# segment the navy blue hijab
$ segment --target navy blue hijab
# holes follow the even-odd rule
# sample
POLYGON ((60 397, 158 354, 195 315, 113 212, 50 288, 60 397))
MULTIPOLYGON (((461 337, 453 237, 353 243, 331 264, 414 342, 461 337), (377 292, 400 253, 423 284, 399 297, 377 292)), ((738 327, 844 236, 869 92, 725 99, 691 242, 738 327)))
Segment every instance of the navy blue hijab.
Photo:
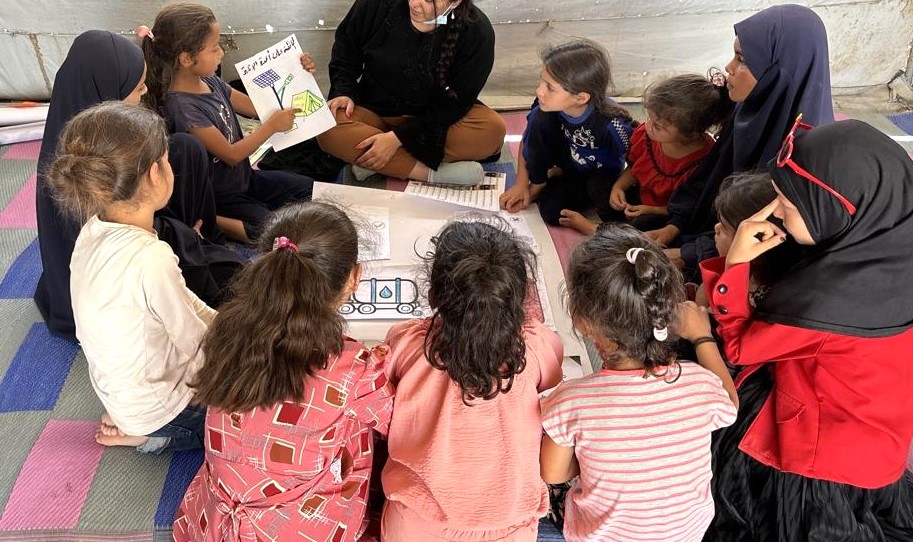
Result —
POLYGON ((825 28, 819 17, 807 7, 795 5, 782 5, 768 8, 734 25, 735 33, 740 42, 743 58, 758 83, 743 103, 737 104, 717 143, 688 180, 676 190, 669 203, 670 221, 686 234, 698 234, 711 229, 716 221, 712 205, 723 179, 731 174, 761 167, 773 158, 798 113, 802 113, 804 122, 814 126, 834 122, 830 83, 827 36, 825 28))
POLYGON ((80 225, 59 209, 50 192, 45 175, 55 156, 60 133, 67 122, 79 112, 103 101, 124 99, 136 88, 145 70, 145 62, 141 49, 125 37, 99 30, 92 30, 79 35, 74 41, 65 60, 56 75, 39 158, 36 197, 38 236, 43 269, 34 297, 37 305, 51 333, 75 340, 75 327, 71 308, 69 263, 80 225))
POLYGON ((846 120, 796 134, 792 158, 794 162, 835 190, 857 208, 853 216, 834 195, 785 167, 769 166, 774 181, 785 197, 797 207, 816 245, 807 247, 806 256, 766 295, 755 314, 764 320, 800 327, 860 337, 877 337, 895 335, 913 326, 913 162, 903 148, 882 132, 861 121, 846 120))

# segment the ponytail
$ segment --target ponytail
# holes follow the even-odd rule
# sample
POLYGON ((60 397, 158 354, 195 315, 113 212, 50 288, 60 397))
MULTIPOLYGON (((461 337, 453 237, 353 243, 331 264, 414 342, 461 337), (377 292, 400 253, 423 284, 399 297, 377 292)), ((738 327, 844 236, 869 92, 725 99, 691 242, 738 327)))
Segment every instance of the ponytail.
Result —
POLYGON ((199 401, 228 412, 242 412, 284 401, 302 401, 307 378, 326 368, 328 361, 342 352, 345 321, 336 308, 356 265, 358 240, 354 225, 339 208, 321 202, 308 202, 287 207, 276 212, 261 237, 261 249, 266 253, 238 274, 233 284, 229 301, 222 305, 201 346, 206 359, 193 384, 199 401), (271 245, 274 239, 278 242, 275 250, 271 245))
POLYGON ((532 277, 534 257, 530 249, 521 243, 510 230, 509 226, 501 222, 457 221, 447 225, 434 240, 434 253, 426 259, 429 281, 429 299, 434 310, 424 342, 424 354, 434 368, 445 371, 460 388, 465 405, 477 398, 488 400, 510 391, 516 375, 522 372, 526 365, 526 353, 522 330, 525 320, 525 302, 532 277))
POLYGON ((658 246, 628 224, 610 224, 601 228, 596 234, 579 245, 573 252, 568 271, 568 293, 569 311, 574 322, 583 324, 594 333, 596 339, 613 341, 619 348, 613 353, 604 354, 604 366, 610 369, 615 362, 628 358, 644 363, 645 373, 659 376, 667 374, 665 368, 675 361, 673 346, 676 339, 674 331, 678 305, 686 298, 681 275, 658 246))
POLYGON ((241 271, 233 284, 231 300, 221 307, 201 345, 206 362, 198 373, 194 383, 199 401, 228 412, 243 412, 289 400, 298 400, 304 396, 305 377, 325 368, 329 358, 341 353, 344 322, 333 302, 339 293, 331 289, 313 257, 284 248, 265 255, 241 271))
POLYGON ((728 119, 734 107, 725 84, 725 78, 719 70, 711 70, 706 77, 696 74, 685 74, 671 77, 654 84, 645 91, 644 106, 658 119, 672 124, 684 136, 704 137, 705 133, 712 128, 722 126, 728 119))
POLYGON ((144 33, 140 43, 147 65, 147 74, 146 83, 148 91, 143 98, 144 102, 159 113, 163 113, 165 98, 170 87, 174 72, 178 68, 180 53, 187 53, 194 57, 202 48, 206 39, 212 31, 212 27, 217 21, 212 11, 207 7, 197 4, 179 3, 165 6, 157 15, 151 33, 144 33))
POLYGON ((545 69, 570 94, 589 93, 590 100, 597 112, 606 117, 621 117, 633 125, 637 125, 630 113, 625 109, 606 97, 613 85, 609 55, 601 45, 591 40, 580 39, 544 49, 540 55, 545 69))

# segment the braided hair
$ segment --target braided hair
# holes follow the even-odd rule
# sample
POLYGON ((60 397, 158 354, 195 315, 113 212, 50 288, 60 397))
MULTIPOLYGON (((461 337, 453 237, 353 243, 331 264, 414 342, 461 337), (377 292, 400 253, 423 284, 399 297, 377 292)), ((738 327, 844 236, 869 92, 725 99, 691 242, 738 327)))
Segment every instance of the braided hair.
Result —
MULTIPOLYGON (((464 29, 476 20, 472 0, 463 0, 451 13, 440 50, 438 61, 435 70, 436 81, 441 90, 451 99, 457 99, 457 95, 450 87, 448 80, 448 75, 460 37, 464 29)), ((457 0, 451 0, 451 4, 457 0)))
POLYGON ((609 368, 621 361, 629 358, 643 363, 646 375, 667 376, 667 367, 676 363, 673 346, 675 342, 674 329, 678 305, 686 299, 681 274, 670 261, 661 248, 637 230, 626 224, 609 223, 599 229, 596 234, 578 246, 573 253, 569 266, 567 284, 570 315, 578 329, 586 329, 590 337, 598 341, 611 341, 617 345, 617 350, 604 354, 604 367, 609 368))

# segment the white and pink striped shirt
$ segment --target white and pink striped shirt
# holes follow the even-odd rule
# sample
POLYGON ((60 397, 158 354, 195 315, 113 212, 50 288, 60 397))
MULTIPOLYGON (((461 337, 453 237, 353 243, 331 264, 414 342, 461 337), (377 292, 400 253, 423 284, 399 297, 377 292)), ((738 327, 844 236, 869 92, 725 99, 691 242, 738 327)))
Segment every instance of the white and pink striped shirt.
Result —
POLYGON ((561 384, 542 404, 543 429, 557 445, 574 448, 581 472, 567 495, 564 532, 567 542, 590 540, 628 542, 633 541, 679 542, 700 541, 715 513, 710 489, 711 473, 710 432, 734 423, 737 411, 716 375, 694 363, 682 362, 680 376, 675 380, 676 367, 669 368, 673 378, 643 377, 643 370, 623 371, 606 370, 561 384))

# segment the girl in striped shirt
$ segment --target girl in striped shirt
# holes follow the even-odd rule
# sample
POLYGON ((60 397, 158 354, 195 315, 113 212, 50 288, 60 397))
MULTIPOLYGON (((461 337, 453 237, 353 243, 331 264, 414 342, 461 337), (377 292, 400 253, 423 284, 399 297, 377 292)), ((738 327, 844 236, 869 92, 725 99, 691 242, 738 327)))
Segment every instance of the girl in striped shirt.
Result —
POLYGON ((710 432, 733 423, 737 411, 735 389, 711 334, 707 311, 685 301, 681 275, 658 246, 628 225, 608 224, 574 250, 568 274, 569 309, 576 329, 595 343, 604 362, 600 372, 563 383, 542 403, 543 437, 540 458, 542 478, 549 483, 562 483, 576 476, 566 499, 564 533, 567 541, 700 541, 715 512, 710 489, 711 471, 710 432), (694 343, 699 363, 678 362, 672 350, 677 335, 694 343))

